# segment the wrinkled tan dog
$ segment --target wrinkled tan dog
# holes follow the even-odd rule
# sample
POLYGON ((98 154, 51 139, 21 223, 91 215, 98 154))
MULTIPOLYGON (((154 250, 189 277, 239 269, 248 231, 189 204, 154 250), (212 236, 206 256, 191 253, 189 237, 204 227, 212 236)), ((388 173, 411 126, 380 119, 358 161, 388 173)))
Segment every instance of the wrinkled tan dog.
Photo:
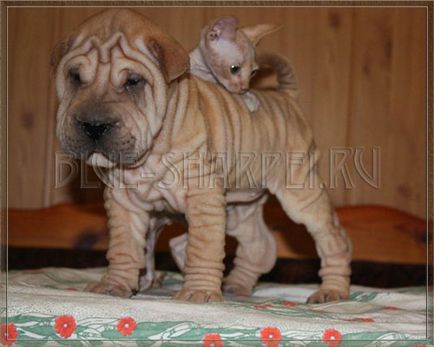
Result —
POLYGON ((105 191, 105 205, 109 218, 110 238, 108 254, 109 267, 101 282, 88 288, 95 292, 129 297, 138 287, 139 270, 146 266, 144 253, 147 232, 160 227, 166 220, 164 213, 185 214, 189 226, 184 285, 175 298, 197 302, 222 301, 221 289, 223 273, 224 244, 226 224, 234 235, 241 234, 236 264, 226 283, 231 289, 250 290, 258 276, 256 265, 274 266, 275 255, 246 253, 242 250, 257 247, 261 240, 269 243, 268 236, 251 237, 257 243, 250 245, 245 228, 251 226, 253 232, 257 232, 256 221, 262 222, 262 206, 266 189, 277 196, 287 214, 297 222, 304 223, 315 240, 317 249, 322 261, 320 273, 322 280, 320 290, 311 296, 310 302, 321 302, 348 297, 351 245, 343 231, 315 172, 315 156, 307 155, 315 152, 311 132, 295 99, 284 91, 253 91, 261 104, 256 113, 250 113, 239 96, 231 95, 221 87, 188 74, 189 54, 173 39, 146 18, 133 11, 112 9, 89 18, 61 45, 54 56, 57 94, 60 101, 57 116, 57 134, 64 150, 86 160, 90 165, 107 168, 108 185, 105 191), (264 166, 268 152, 281 159, 264 166))

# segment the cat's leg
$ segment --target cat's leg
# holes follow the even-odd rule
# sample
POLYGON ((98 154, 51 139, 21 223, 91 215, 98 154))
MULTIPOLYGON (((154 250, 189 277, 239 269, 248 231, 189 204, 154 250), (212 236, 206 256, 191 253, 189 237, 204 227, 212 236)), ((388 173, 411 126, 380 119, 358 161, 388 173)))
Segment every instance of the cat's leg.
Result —
POLYGON ((160 218, 154 217, 150 219, 150 225, 147 237, 146 244, 146 250, 145 254, 146 258, 146 270, 144 274, 140 277, 139 282, 139 291, 143 291, 151 287, 159 287, 161 284, 161 279, 156 277, 155 262, 155 247, 159 236, 165 225, 169 224, 170 220, 164 217, 160 218))
POLYGON ((263 216, 263 207, 268 197, 265 195, 258 200, 250 204, 243 203, 236 205, 231 205, 227 213, 227 233, 237 239, 238 245, 234 262, 234 267, 224 282, 223 291, 237 295, 250 295, 253 288, 261 275, 270 271, 273 267, 277 258, 276 245, 274 237, 264 221, 263 216))
POLYGON ((172 256, 175 261, 176 265, 178 266, 179 270, 183 271, 185 265, 185 261, 186 251, 188 240, 188 233, 186 232, 182 234, 169 240, 169 244, 172 256))

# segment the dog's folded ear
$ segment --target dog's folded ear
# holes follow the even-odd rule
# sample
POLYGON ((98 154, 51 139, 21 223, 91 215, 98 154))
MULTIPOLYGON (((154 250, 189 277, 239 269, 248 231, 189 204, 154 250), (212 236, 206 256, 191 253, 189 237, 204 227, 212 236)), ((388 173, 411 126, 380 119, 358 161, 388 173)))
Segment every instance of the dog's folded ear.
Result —
POLYGON ((50 61, 50 65, 53 76, 56 72, 59 63, 61 59, 68 51, 71 47, 72 44, 72 40, 73 39, 69 38, 57 44, 54 48, 51 54, 50 61))
POLYGON ((157 60, 159 63, 167 83, 169 83, 182 75, 189 70, 190 65, 189 54, 177 41, 169 37, 161 36, 153 37, 148 41, 147 46, 151 53, 157 60))

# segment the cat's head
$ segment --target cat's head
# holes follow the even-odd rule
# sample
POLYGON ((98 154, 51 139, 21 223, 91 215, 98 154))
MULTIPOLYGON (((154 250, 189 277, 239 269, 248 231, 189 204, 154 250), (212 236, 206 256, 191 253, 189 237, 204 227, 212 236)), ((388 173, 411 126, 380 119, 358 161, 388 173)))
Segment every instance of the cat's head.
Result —
POLYGON ((238 29, 238 19, 231 16, 224 16, 214 20, 202 30, 201 34, 200 49, 205 60, 212 73, 219 83, 225 87, 229 92, 242 94, 246 92, 249 88, 250 79, 255 73, 258 68, 255 59, 255 49, 260 40, 266 35, 280 28, 279 26, 268 24, 261 24, 238 29))

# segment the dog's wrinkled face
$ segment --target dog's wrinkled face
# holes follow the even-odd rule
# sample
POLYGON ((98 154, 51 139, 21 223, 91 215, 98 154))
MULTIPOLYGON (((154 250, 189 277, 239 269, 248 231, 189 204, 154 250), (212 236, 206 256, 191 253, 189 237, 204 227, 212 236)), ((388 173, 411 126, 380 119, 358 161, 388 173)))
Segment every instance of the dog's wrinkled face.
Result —
POLYGON ((143 158, 152 145, 153 140, 161 128, 168 101, 167 95, 170 83, 188 68, 188 55, 176 42, 167 39, 167 35, 157 32, 153 24, 137 13, 126 10, 108 10, 85 22, 71 38, 58 63, 56 73, 56 86, 60 103, 57 114, 57 134, 63 149, 77 157, 101 166, 111 167, 117 164, 133 165, 143 158), (154 36, 147 35, 150 31, 154 36), (179 58, 174 58, 175 52, 179 58))

